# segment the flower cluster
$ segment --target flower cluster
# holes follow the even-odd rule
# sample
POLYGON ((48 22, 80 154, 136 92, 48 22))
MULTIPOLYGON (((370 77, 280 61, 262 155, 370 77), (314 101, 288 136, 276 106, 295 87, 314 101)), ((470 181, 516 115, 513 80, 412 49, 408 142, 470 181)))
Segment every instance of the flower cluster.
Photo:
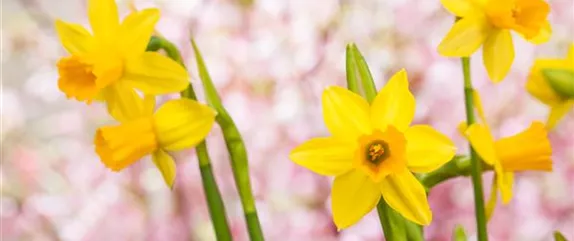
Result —
MULTIPOLYGON (((331 197, 334 223, 339 230, 353 225, 377 206, 383 222, 395 223, 391 225, 383 225, 386 235, 400 235, 398 231, 388 230, 395 225, 430 225, 433 215, 426 196, 432 187, 422 180, 454 165, 459 177, 470 171, 456 169, 457 149, 449 138, 428 125, 421 124, 411 125, 415 115, 415 98, 410 89, 406 70, 400 70, 389 79, 383 88, 377 91, 367 66, 356 46, 350 45, 347 55, 348 89, 336 86, 327 87, 322 94, 323 119, 330 135, 311 139, 294 148, 289 157, 293 162, 321 175, 334 176, 331 197)), ((114 0, 88 0, 88 10, 91 32, 79 25, 57 20, 55 25, 62 44, 69 54, 57 61, 59 89, 69 98, 89 104, 95 101, 105 103, 109 114, 119 123, 97 128, 94 139, 95 151, 105 166, 113 171, 120 171, 149 154, 168 185, 172 188, 176 174, 175 161, 168 151, 180 151, 197 145, 209 134, 218 113, 210 107, 188 98, 167 101, 156 109, 156 96, 192 90, 188 72, 182 64, 162 54, 147 50, 160 15, 158 9, 135 10, 121 21, 114 0)), ((491 133, 478 93, 473 91, 468 58, 482 46, 484 65, 490 79, 495 83, 502 81, 510 70, 515 55, 511 30, 535 45, 548 41, 552 32, 548 17, 551 7, 543 0, 441 0, 444 7, 456 17, 456 21, 436 50, 445 57, 463 57, 467 118, 458 128, 471 145, 470 159, 476 198, 482 198, 480 165, 494 172, 493 190, 486 208, 486 217, 490 216, 496 205, 499 192, 505 205, 510 202, 515 171, 552 171, 552 148, 547 134, 574 105, 574 44, 565 59, 541 59, 535 62, 527 81, 526 90, 533 96, 552 108, 546 124, 536 120, 526 129, 514 135, 495 139, 491 133), (474 121, 475 111, 480 121, 474 121)), ((247 156, 240 134, 219 99, 196 45, 192 42, 208 101, 220 114, 218 118, 232 161, 232 166, 251 236, 255 240, 262 240, 263 236, 258 220, 254 200, 249 182, 247 156)), ((222 201, 212 175, 205 145, 201 145, 203 158, 200 163, 206 193, 218 238, 230 239, 222 201)), ((485 236, 479 231, 479 239, 485 236)))
POLYGON ((59 74, 58 85, 60 89, 68 98, 89 103, 96 101, 105 102, 110 115, 120 123, 118 125, 101 127, 97 131, 94 139, 95 149, 105 166, 114 171, 119 171, 151 153, 153 161, 161 172, 168 186, 172 186, 175 178, 175 161, 166 151, 176 151, 192 147, 205 138, 214 123, 215 111, 208 107, 193 100, 183 99, 169 101, 155 111, 155 95, 181 92, 189 86, 189 76, 185 68, 173 60, 157 52, 145 52, 160 15, 159 10, 151 8, 133 12, 120 22, 115 0, 90 0, 88 6, 88 14, 92 31, 91 33, 79 24, 68 23, 60 20, 56 20, 56 30, 63 45, 70 55, 60 59, 57 64, 59 74))
MULTIPOLYGON (((340 230, 357 222, 382 200, 408 220, 421 225, 430 225, 432 215, 426 199, 425 187, 417 179, 418 174, 433 172, 455 157, 456 149, 450 139, 427 125, 417 125, 409 127, 415 113, 415 100, 408 87, 407 73, 403 70, 393 76, 381 90, 371 104, 359 95, 340 87, 329 87, 323 93, 322 103, 324 120, 331 136, 314 138, 293 149, 290 158, 296 163, 322 175, 335 176, 331 195, 334 222, 340 230)), ((547 129, 551 129, 564 114, 573 107, 574 98, 574 45, 566 60, 538 60, 532 69, 526 88, 534 96, 553 108, 547 124, 536 121, 527 129, 515 135, 494 140, 483 113, 478 93, 471 94, 469 99, 473 101, 482 123, 461 124, 460 129, 488 169, 494 170, 493 192, 487 206, 487 217, 491 214, 496 204, 499 189, 504 204, 508 203, 512 196, 513 173, 519 171, 552 171, 552 149, 547 136, 547 129)), ((457 17, 456 22, 438 47, 438 53, 448 57, 469 57, 483 45, 483 60, 490 79, 496 83, 502 81, 513 63, 514 49, 510 30, 514 31, 532 43, 538 44, 546 42, 551 34, 551 28, 547 19, 550 9, 548 4, 542 0, 441 0, 443 6, 457 17)))

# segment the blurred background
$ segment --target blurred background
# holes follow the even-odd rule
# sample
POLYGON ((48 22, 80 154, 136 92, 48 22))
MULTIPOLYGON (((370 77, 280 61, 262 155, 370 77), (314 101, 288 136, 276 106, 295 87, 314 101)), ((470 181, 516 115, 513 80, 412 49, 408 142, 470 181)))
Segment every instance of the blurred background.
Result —
MULTIPOLYGON (((463 92, 460 60, 440 57, 434 50, 453 22, 453 17, 442 8, 438 0, 292 0, 135 0, 137 8, 158 7, 163 15, 156 29, 179 46, 189 67, 197 91, 201 92, 192 52, 188 40, 191 33, 196 38, 217 88, 243 136, 249 152, 251 177, 260 217, 267 240, 319 241, 342 240, 346 241, 381 240, 382 234, 375 211, 350 228, 337 233, 330 214, 330 178, 320 176, 293 164, 287 157, 291 149, 309 138, 328 135, 321 116, 320 97, 322 90, 329 85, 345 85, 345 44, 355 42, 364 54, 380 88, 388 77, 401 68, 406 68, 417 103, 415 122, 429 124, 454 139, 461 154, 467 153, 467 145, 455 128, 464 118, 463 92)), ((173 191, 166 187, 159 172, 148 158, 120 173, 113 173, 105 168, 95 153, 92 140, 96 127, 113 122, 101 104, 87 105, 66 99, 57 87, 56 61, 65 54, 52 27, 56 18, 87 25, 86 1, 66 0, 2 0, 2 85, 1 240, 120 240, 215 240, 207 210, 194 151, 178 153, 177 180, 173 191)), ((553 230, 560 230, 570 241, 574 239, 574 113, 571 112, 550 135, 554 151, 554 169, 552 173, 530 172, 517 174, 514 188, 515 196, 509 205, 497 208, 489 224, 490 240, 542 241, 551 239, 553 230)), ((524 88, 529 69, 537 57, 564 57, 574 37, 574 0, 551 0, 550 20, 554 31, 550 42, 539 46, 531 45, 520 38, 515 38, 516 57, 510 73, 504 82, 496 86, 488 80, 479 53, 472 60, 473 82, 482 95, 487 116, 496 136, 511 135, 527 127, 534 120, 546 120, 548 109, 526 93, 524 88)), ((473 198, 470 179, 457 178, 433 188, 429 198, 435 219, 425 230, 426 238, 433 241, 449 240, 456 223, 463 225, 471 237, 475 237, 473 198)), ((248 240, 240 203, 219 128, 215 127, 208 139, 210 153, 236 241, 248 240)), ((129 13, 128 1, 118 1, 121 14, 129 13)), ((491 173, 483 175, 488 195, 492 178, 491 173)))

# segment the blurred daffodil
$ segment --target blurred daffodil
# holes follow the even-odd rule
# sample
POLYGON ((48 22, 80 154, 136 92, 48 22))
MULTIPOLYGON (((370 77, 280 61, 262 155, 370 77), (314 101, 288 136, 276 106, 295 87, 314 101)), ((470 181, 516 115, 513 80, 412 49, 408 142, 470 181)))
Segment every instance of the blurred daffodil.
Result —
POLYGON ((570 93, 563 93, 566 88, 574 90, 574 44, 571 44, 567 58, 561 59, 540 59, 536 60, 530 72, 526 86, 527 91, 533 96, 551 108, 547 123, 548 128, 552 129, 566 113, 574 108, 574 94, 570 93), (548 72, 544 73, 544 71, 560 71, 564 73, 564 78, 563 83, 558 83, 559 79, 551 79, 555 76, 549 76, 548 72))
POLYGON ((335 223, 340 230, 357 222, 376 206, 382 194, 385 201, 395 210, 411 221, 425 226, 431 222, 432 216, 427 200, 424 187, 410 171, 424 173, 435 170, 447 162, 454 156, 456 149, 451 140, 427 125, 409 126, 415 114, 415 100, 408 88, 407 73, 403 70, 393 76, 375 98, 371 105, 359 95, 340 87, 329 87, 323 93, 322 100, 324 121, 332 136, 311 139, 292 150, 290 157, 294 162, 319 174, 335 176, 332 192, 332 209, 335 223))
POLYGON ((88 0, 88 16, 92 30, 92 34, 80 25, 57 20, 55 24, 58 35, 64 47, 71 55, 60 59, 57 64, 59 75, 58 83, 60 90, 70 98, 88 102, 97 99, 106 101, 111 114, 119 120, 131 119, 135 114, 133 106, 137 104, 138 95, 133 88, 137 89, 146 94, 155 95, 179 92, 186 88, 189 83, 189 78, 185 69, 174 61, 158 53, 145 51, 147 45, 160 14, 157 9, 147 9, 130 14, 120 23, 116 4, 114 0, 88 0))
POLYGON ((145 156, 151 154, 153 161, 160 170, 167 185, 172 187, 175 177, 175 163, 173 159, 166 151, 178 151, 192 147, 204 139, 211 129, 215 119, 215 111, 207 106, 189 99, 170 100, 163 105, 153 114, 154 100, 146 98, 145 103, 138 105, 144 107, 135 111, 139 113, 133 119, 127 120, 118 125, 101 127, 97 130, 94 141, 96 151, 105 166, 114 171, 120 171, 145 156))
POLYGON ((466 128, 466 123, 461 124, 460 129, 469 141, 473 148, 487 165, 491 166, 495 172, 491 196, 486 208, 488 217, 490 217, 496 205, 498 194, 500 192, 503 204, 509 203, 513 195, 512 188, 514 177, 514 172, 521 171, 552 171, 552 159, 551 161, 552 149, 550 143, 547 137, 547 132, 543 123, 536 121, 531 124, 529 128, 515 135, 494 140, 494 139, 486 122, 478 92, 474 92, 474 103, 482 123, 475 123, 466 128))
POLYGON ((483 45, 483 62, 491 80, 496 83, 502 81, 510 69, 515 55, 512 38, 510 30, 515 31, 531 43, 539 44, 547 41, 551 34, 551 27, 547 19, 550 9, 549 5, 543 0, 441 0, 442 5, 450 12, 460 18, 454 25, 442 41, 438 47, 438 52, 442 55, 450 57, 469 57, 483 45))

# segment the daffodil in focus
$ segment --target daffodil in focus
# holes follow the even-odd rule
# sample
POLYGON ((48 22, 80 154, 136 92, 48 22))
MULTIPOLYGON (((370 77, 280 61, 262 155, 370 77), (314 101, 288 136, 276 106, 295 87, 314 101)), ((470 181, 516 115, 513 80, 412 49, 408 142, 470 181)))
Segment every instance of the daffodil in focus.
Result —
POLYGON ((177 151, 189 148, 194 146, 204 139, 211 129, 215 119, 215 111, 207 106, 190 99, 183 99, 171 100, 162 105, 154 114, 153 111, 154 101, 146 98, 144 103, 139 105, 144 108, 138 110, 134 119, 128 120, 118 125, 101 127, 97 130, 94 141, 95 149, 105 166, 114 171, 120 171, 145 156, 151 154, 153 161, 160 170, 167 185, 172 187, 175 177, 175 161, 166 151, 177 151))
POLYGON ((438 52, 442 55, 449 57, 469 57, 482 46, 483 50, 483 62, 491 80, 496 83, 502 81, 509 71, 515 56, 511 30, 517 33, 531 43, 538 44, 546 42, 551 34, 551 27, 547 19, 550 9, 548 3, 543 0, 441 0, 442 5, 450 12, 459 18, 442 41, 438 47, 438 52))
POLYGON ((186 88, 189 83, 189 78, 186 70, 174 61, 158 53, 152 52, 144 52, 160 14, 157 9, 147 9, 130 14, 120 23, 116 4, 114 0, 88 0, 88 15, 92 33, 80 25, 57 20, 55 24, 58 35, 65 49, 69 52, 70 56, 61 58, 57 64, 59 75, 58 83, 60 90, 66 94, 68 98, 74 98, 80 101, 90 102, 95 99, 106 101, 111 114, 119 120, 130 119, 136 114, 133 110, 138 101, 138 95, 134 89, 150 95, 156 95, 179 92, 186 88))
POLYGON ((544 75, 543 71, 554 70, 563 71, 570 74, 570 85, 574 87, 574 59, 574 44, 571 44, 567 58, 561 59, 540 59, 536 60, 530 72, 526 86, 527 91, 533 96, 551 108, 547 123, 548 128, 550 129, 554 128, 561 118, 563 118, 567 113, 573 109, 574 105, 574 97, 568 97, 556 90, 559 87, 554 87, 550 84, 550 80, 544 75))
POLYGON ((552 149, 550 143, 547 137, 547 132, 544 124, 537 121, 532 123, 529 128, 515 135, 494 140, 494 139, 486 122, 478 92, 474 92, 474 100, 477 111, 482 123, 475 123, 466 128, 466 124, 462 123, 460 127, 466 137, 474 149, 485 163, 493 168, 495 172, 491 196, 486 208, 488 217, 490 217, 496 205, 498 194, 500 192, 503 204, 509 203, 513 194, 512 189, 514 177, 514 172, 525 171, 552 171, 552 159, 551 161, 552 149))
POLYGON ((322 175, 335 176, 332 191, 332 207, 334 222, 340 230, 357 222, 376 206, 382 196, 389 206, 409 220, 422 225, 427 225, 431 222, 432 216, 427 200, 425 189, 411 172, 427 173, 440 167, 454 156, 456 149, 451 140, 427 125, 410 125, 415 113, 415 100, 408 88, 407 73, 403 70, 393 76, 370 104, 360 96, 346 89, 334 86, 326 89, 322 94, 323 117, 331 136, 311 139, 292 150, 290 158, 296 163, 322 175))

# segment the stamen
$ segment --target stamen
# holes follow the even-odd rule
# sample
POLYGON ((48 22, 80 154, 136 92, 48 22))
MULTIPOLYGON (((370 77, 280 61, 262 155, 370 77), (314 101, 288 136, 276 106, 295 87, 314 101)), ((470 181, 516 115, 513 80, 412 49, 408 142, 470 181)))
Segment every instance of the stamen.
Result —
POLYGON ((374 164, 378 164, 385 160, 389 155, 389 150, 388 145, 385 141, 378 140, 369 144, 367 150, 366 156, 367 160, 368 161, 374 164))

